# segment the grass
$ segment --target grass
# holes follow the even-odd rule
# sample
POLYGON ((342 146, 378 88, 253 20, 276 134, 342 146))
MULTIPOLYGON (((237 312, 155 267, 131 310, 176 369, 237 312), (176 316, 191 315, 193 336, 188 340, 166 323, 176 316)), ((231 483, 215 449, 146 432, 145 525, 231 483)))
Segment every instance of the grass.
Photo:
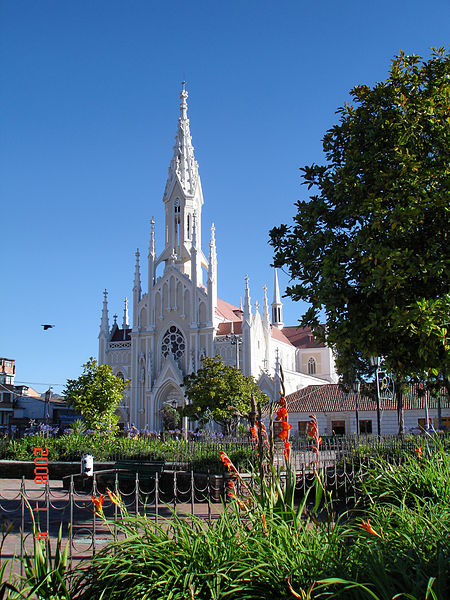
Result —
MULTIPOLYGON (((258 500, 258 493, 239 501, 232 501, 211 525, 194 516, 185 518, 175 515, 157 523, 141 515, 129 515, 117 498, 122 517, 115 525, 127 536, 105 547, 80 569, 71 574, 61 571, 61 577, 53 577, 54 586, 40 586, 47 593, 38 599, 107 600, 265 600, 301 598, 307 600, 322 598, 352 600, 372 599, 447 600, 450 587, 450 546, 449 451, 437 442, 433 450, 406 456, 397 468, 382 460, 373 465, 363 481, 361 501, 353 510, 333 518, 333 506, 326 505, 327 492, 317 512, 309 503, 301 518, 291 512, 297 508, 284 503, 283 511, 275 510, 281 494, 291 492, 280 490, 272 502, 258 500)), ((39 557, 39 581, 45 580, 45 570, 53 565, 39 557)), ((33 573, 31 562, 27 567, 33 573)))

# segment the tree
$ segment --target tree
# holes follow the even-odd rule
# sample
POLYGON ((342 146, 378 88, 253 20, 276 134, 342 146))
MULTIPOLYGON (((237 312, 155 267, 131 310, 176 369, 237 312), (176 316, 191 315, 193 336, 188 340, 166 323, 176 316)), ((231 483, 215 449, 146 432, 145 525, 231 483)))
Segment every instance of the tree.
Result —
POLYGON ((125 381, 113 374, 112 368, 108 365, 101 365, 91 356, 87 363, 83 365, 83 373, 78 379, 68 380, 63 393, 69 405, 74 407, 84 418, 88 428, 98 431, 108 429, 115 430, 117 426, 118 416, 114 414, 124 394, 125 389, 129 386, 129 380, 125 381))
POLYGON ((244 375, 238 368, 224 364, 220 356, 213 357, 206 357, 202 358, 202 367, 196 372, 186 376, 184 380, 185 394, 190 403, 184 408, 184 415, 203 423, 212 420, 221 425, 227 435, 235 432, 240 419, 249 417, 251 410, 251 400, 252 394, 256 402, 268 402, 268 398, 258 387, 253 377, 244 375))
POLYGON ((406 56, 402 53, 393 59, 389 78, 371 88, 363 84, 350 90, 355 106, 347 104, 337 110, 341 121, 327 132, 322 142, 327 164, 306 166, 302 171, 303 183, 316 192, 308 201, 298 201, 293 226, 280 225, 269 233, 275 251, 274 266, 286 267, 294 282, 285 293, 295 300, 306 300, 312 305, 302 319, 302 324, 312 326, 338 353, 338 368, 342 373, 359 360, 367 363, 370 355, 383 356, 386 364, 401 382, 412 376, 425 377, 438 373, 448 383, 450 372, 447 329, 450 311, 449 213, 450 197, 450 55, 443 48, 433 51, 431 59, 422 63, 419 56, 406 56), (321 334, 318 327, 321 310, 326 314, 326 330, 321 334))

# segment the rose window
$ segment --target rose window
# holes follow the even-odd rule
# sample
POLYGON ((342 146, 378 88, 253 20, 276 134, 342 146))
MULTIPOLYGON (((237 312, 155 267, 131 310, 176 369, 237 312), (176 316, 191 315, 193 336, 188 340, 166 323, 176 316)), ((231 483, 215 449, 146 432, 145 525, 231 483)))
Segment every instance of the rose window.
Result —
POLYGON ((167 357, 170 353, 175 360, 179 360, 183 356, 185 349, 185 343, 183 335, 177 327, 171 326, 164 336, 162 342, 161 349, 163 357, 167 357))

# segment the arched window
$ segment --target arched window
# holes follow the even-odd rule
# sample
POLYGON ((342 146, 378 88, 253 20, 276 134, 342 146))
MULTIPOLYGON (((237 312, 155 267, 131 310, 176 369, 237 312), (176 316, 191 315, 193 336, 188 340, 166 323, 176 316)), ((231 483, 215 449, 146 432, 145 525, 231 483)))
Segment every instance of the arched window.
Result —
POLYGON ((170 353, 175 360, 179 360, 184 354, 185 350, 185 342, 184 337, 180 330, 173 325, 167 330, 162 340, 161 347, 161 352, 164 357, 167 357, 170 353))
POLYGON ((307 366, 308 374, 312 375, 316 374, 316 360, 312 357, 310 357, 308 361, 307 366))
POLYGON ((120 372, 119 371, 116 375, 116 377, 122 380, 123 382, 124 380, 124 375, 120 372))

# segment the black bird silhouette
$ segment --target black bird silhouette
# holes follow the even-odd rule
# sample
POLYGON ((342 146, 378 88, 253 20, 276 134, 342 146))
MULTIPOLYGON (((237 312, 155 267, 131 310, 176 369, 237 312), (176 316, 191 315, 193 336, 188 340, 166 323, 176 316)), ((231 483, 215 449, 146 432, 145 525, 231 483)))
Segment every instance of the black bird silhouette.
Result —
POLYGON ((54 327, 54 325, 48 324, 43 324, 41 325, 43 328, 45 332, 47 330, 54 327))

